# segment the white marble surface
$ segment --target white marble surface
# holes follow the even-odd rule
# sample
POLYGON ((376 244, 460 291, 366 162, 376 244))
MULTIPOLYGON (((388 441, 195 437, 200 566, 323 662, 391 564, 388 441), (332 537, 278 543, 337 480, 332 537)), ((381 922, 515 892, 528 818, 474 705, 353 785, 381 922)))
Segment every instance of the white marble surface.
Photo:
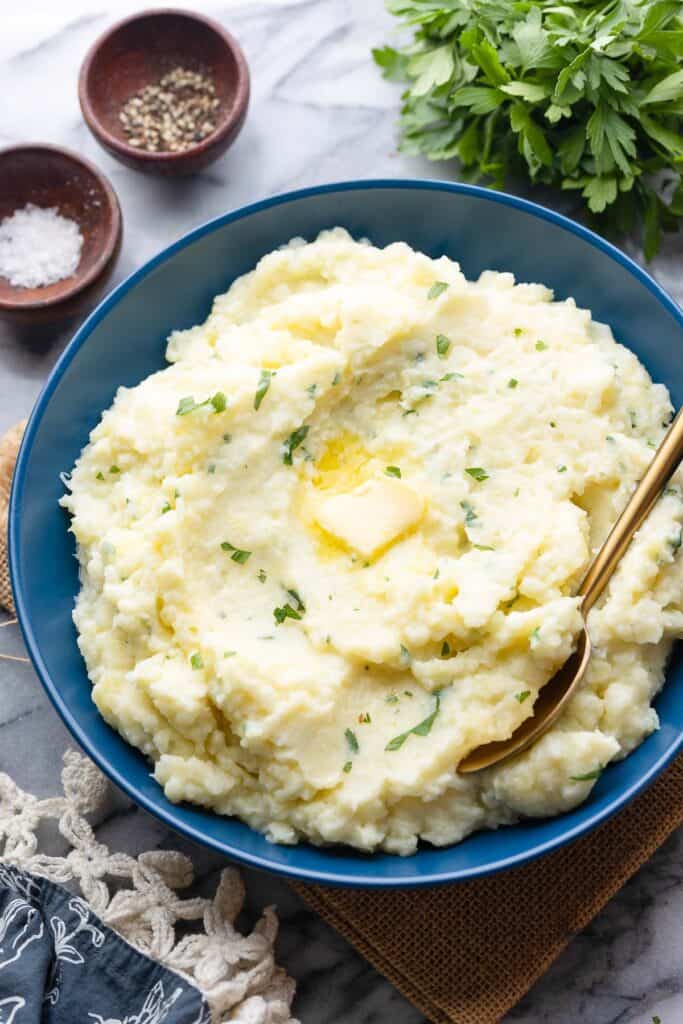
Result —
MULTIPOLYGON (((125 222, 125 240, 115 282, 194 225, 245 202, 294 187, 351 177, 455 174, 454 170, 396 156, 394 138, 397 90, 380 79, 369 58, 369 49, 395 31, 379 0, 294 0, 290 2, 201 5, 238 35, 252 70, 252 102, 247 122, 236 144, 220 161, 193 181, 165 181, 141 176, 117 164, 96 145, 81 119, 76 96, 76 70, 89 44, 115 18, 134 9, 128 1, 98 5, 97 0, 26 1, 2 8, 0 35, 0 146, 22 141, 47 141, 75 148, 97 163, 109 176, 120 198, 125 222)), ((672 838, 570 947, 506 1020, 520 1024, 650 1024, 657 1014, 663 1024, 683 1022, 683 835, 672 838)), ((371 1024, 391 1018, 394 1024, 417 1024, 423 1017, 294 896, 284 882, 251 872, 248 876, 250 910, 275 901, 283 918, 278 957, 299 982, 296 1011, 305 1024, 371 1024)), ((57 790, 60 755, 69 740, 28 665, 3 661, 0 665, 0 768, 13 774, 21 785, 44 795, 57 790)), ((70 332, 48 330, 37 336, 18 335, 0 322, 0 431, 26 414, 70 332)), ((117 811, 100 826, 103 839, 131 853, 148 847, 179 845, 193 854, 201 874, 215 874, 220 858, 182 840, 122 798, 117 811)), ((656 275, 679 299, 683 298, 683 242, 671 238, 653 268, 656 275)), ((0 630, 0 652, 22 654, 16 626, 0 630)))

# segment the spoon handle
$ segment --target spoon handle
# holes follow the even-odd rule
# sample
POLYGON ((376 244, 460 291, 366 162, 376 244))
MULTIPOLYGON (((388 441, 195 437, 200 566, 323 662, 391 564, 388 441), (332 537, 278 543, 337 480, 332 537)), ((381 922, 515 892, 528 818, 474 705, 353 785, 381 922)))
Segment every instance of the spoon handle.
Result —
POLYGON ((683 408, 677 414, 646 471, 594 560, 579 588, 578 595, 582 597, 582 611, 585 616, 599 598, 635 533, 648 515, 662 491, 683 458, 683 408))

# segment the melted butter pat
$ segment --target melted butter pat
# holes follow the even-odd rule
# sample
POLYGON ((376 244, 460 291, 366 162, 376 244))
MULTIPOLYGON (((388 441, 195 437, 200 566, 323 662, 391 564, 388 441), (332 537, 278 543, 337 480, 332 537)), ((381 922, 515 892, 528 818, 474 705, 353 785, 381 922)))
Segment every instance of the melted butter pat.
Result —
POLYGON ((424 501, 415 491, 401 480, 387 477, 368 481, 346 494, 334 495, 324 501, 317 515, 317 521, 322 528, 343 544, 368 559, 395 541, 418 523, 424 513, 424 501))

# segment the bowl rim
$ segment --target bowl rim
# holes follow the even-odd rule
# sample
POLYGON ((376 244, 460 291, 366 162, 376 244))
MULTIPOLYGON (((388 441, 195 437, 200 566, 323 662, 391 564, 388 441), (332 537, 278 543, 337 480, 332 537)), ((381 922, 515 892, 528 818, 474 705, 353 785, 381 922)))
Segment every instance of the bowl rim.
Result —
POLYGON ((78 79, 78 96, 80 108, 86 123, 101 145, 123 159, 147 164, 150 168, 190 161, 204 154, 231 134, 240 123, 246 112, 250 95, 250 74, 247 60, 237 39, 215 19, 200 13, 183 8, 162 7, 144 9, 117 21, 96 38, 88 50, 80 67, 78 79), (130 24, 150 18, 169 16, 180 16, 201 24, 216 35, 233 61, 237 72, 237 85, 232 102, 214 130, 203 139, 186 149, 176 152, 166 150, 155 152, 132 146, 109 131, 100 119, 91 97, 89 81, 92 68, 103 46, 122 28, 130 24))
POLYGON ((116 192, 104 173, 86 158, 68 148, 40 142, 27 142, 4 147, 0 151, 0 163, 6 155, 27 151, 56 154, 84 168, 95 178, 103 192, 111 220, 110 229, 107 233, 106 240, 101 252, 88 271, 58 295, 51 298, 40 298, 29 301, 21 301, 21 289, 16 289, 17 299, 0 299, 0 311, 9 312, 27 312, 52 308, 71 299, 86 289, 105 271, 111 260, 115 255, 122 236, 123 222, 120 205, 116 192))
POLYGON ((416 888, 465 881, 524 865, 583 836, 631 802, 657 778, 683 746, 683 729, 675 736, 669 746, 639 778, 601 808, 588 815, 576 825, 521 852, 473 867, 396 877, 372 873, 372 855, 368 856, 368 872, 351 875, 343 869, 311 869, 271 862, 266 855, 251 853, 226 841, 210 837, 178 816, 184 805, 172 805, 171 810, 159 806, 157 800, 142 794, 98 749, 74 717, 46 668, 27 612, 19 550, 19 512, 29 456, 45 410, 65 371, 97 325, 124 296, 159 266, 203 236, 252 214, 303 198, 337 192, 382 189, 439 191, 471 196, 501 204, 552 223, 576 235, 621 265, 654 295, 682 329, 683 311, 661 286, 628 255, 586 227, 540 204, 507 193, 465 183, 413 178, 344 180, 290 191, 244 205, 199 225, 151 258, 109 293, 81 325, 53 368, 31 412, 18 455, 10 496, 8 530, 9 566, 17 617, 29 657, 46 693, 68 730, 103 773, 135 802, 177 832, 244 865, 301 881, 339 887, 383 889, 416 888))

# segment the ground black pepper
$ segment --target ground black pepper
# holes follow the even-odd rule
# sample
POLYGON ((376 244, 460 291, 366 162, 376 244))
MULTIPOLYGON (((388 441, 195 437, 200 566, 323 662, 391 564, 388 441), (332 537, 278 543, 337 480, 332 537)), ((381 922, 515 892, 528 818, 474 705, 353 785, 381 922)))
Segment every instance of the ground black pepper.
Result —
POLYGON ((130 145, 152 152, 181 152, 190 148, 212 133, 216 127, 219 104, 213 81, 198 72, 178 67, 163 76, 157 83, 146 86, 130 97, 119 113, 119 119, 130 145))

